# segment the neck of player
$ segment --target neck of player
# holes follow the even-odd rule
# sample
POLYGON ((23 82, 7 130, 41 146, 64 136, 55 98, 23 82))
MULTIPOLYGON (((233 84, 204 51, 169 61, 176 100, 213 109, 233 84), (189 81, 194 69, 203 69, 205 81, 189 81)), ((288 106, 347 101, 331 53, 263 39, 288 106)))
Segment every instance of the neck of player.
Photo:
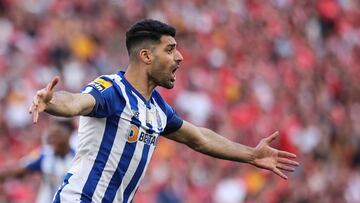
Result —
POLYGON ((149 78, 146 71, 147 71, 145 67, 141 67, 137 64, 131 64, 131 62, 128 66, 124 76, 129 83, 147 100, 149 100, 151 96, 152 92, 156 86, 156 84, 152 81, 149 78))

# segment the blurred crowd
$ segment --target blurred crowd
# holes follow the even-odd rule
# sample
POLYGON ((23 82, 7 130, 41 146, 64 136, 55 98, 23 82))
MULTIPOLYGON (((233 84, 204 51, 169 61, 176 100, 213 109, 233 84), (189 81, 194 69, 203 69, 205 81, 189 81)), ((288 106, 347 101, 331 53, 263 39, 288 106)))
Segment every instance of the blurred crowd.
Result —
MULTIPOLYGON (((77 92, 85 85, 101 74, 111 74, 126 68, 128 58, 125 46, 125 31, 136 21, 143 18, 159 19, 177 27, 177 41, 184 58, 173 90, 159 89, 164 97, 183 118, 201 126, 208 127, 234 141, 253 146, 262 138, 279 129, 281 135, 272 146, 296 153, 301 166, 285 181, 271 173, 243 164, 214 159, 192 151, 184 146, 164 139, 160 140, 146 176, 136 195, 135 203, 306 203, 360 203, 360 0, 268 0, 185 0, 179 1, 157 0, 0 0, 0 168, 10 166, 41 145, 43 131, 52 123, 48 115, 41 115, 39 123, 33 126, 28 110, 33 95, 56 75, 61 75, 61 81, 57 88, 77 92)), ((10 179, 0 184, 0 202, 25 203, 34 201, 39 179, 36 175, 19 179, 10 179)), ((75 126, 78 118, 73 119, 75 126)))

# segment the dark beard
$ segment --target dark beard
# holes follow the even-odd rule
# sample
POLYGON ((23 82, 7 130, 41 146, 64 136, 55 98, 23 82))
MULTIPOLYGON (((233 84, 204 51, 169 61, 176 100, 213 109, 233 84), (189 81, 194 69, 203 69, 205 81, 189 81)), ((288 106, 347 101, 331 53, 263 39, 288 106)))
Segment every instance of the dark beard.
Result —
POLYGON ((157 86, 159 86, 163 87, 167 89, 172 89, 174 87, 174 83, 167 79, 166 80, 166 76, 163 72, 159 72, 155 71, 150 74, 149 75, 150 80, 154 82, 157 86))
MULTIPOLYGON (((149 74, 149 78, 158 86, 159 86, 163 87, 167 89, 171 89, 174 87, 174 83, 169 80, 165 72, 162 70, 166 69, 165 67, 161 67, 156 63, 153 66, 158 68, 154 70, 149 74)), ((154 61, 158 60, 156 59, 156 57, 154 61)))
POLYGON ((160 76, 162 75, 152 76, 151 74, 150 79, 158 86, 159 86, 163 87, 167 89, 172 89, 174 86, 172 82, 163 78, 163 77, 160 76))

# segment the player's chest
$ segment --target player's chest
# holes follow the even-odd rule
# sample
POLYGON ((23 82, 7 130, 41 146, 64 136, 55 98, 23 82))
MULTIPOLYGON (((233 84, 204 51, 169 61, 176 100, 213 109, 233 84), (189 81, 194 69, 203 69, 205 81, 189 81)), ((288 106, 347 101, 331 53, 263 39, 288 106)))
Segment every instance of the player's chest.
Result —
POLYGON ((166 125, 166 120, 167 120, 165 115, 160 108, 158 108, 154 106, 150 106, 150 108, 144 104, 139 104, 135 107, 129 104, 125 106, 123 111, 120 117, 122 120, 129 123, 129 125, 134 125, 138 127, 148 131, 152 131, 158 134, 162 132, 166 125))

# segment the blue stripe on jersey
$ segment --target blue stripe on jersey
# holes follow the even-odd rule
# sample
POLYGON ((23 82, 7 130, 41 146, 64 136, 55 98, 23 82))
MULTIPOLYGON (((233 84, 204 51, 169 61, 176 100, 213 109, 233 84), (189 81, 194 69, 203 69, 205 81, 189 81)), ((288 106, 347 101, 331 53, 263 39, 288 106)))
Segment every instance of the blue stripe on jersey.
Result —
POLYGON ((145 103, 145 104, 148 108, 150 105, 150 103, 145 99, 143 95, 138 92, 137 89, 134 88, 127 80, 124 76, 125 72, 124 71, 120 71, 119 70, 118 75, 123 79, 121 80, 124 85, 125 85, 126 89, 132 90, 130 91, 134 93, 145 103))
POLYGON ((91 202, 94 192, 102 174, 104 168, 108 159, 113 143, 115 139, 119 121, 120 119, 120 115, 123 110, 125 106, 125 103, 121 103, 118 105, 123 105, 121 108, 121 112, 115 115, 107 118, 106 125, 102 141, 96 158, 92 168, 90 172, 86 182, 83 188, 80 200, 83 202, 91 202))
POLYGON ((64 176, 64 179, 63 184, 57 192, 53 201, 53 203, 59 203, 61 202, 60 198, 60 194, 64 187, 68 184, 69 184, 69 181, 70 177, 74 174, 68 173, 64 176))
POLYGON ((25 168, 28 170, 33 171, 42 171, 42 167, 41 166, 44 158, 44 154, 41 154, 37 159, 30 162, 26 164, 25 168))
MULTIPOLYGON (((130 182, 126 188, 124 192, 123 202, 126 203, 127 203, 128 200, 132 192, 133 192, 137 185, 143 173, 147 162, 150 146, 150 145, 145 144, 142 152, 142 156, 138 166, 130 182)), ((155 132, 154 131, 151 124, 147 123, 146 122, 146 126, 150 128, 147 131, 147 133, 151 134, 155 132)))
MULTIPOLYGON (((124 176, 128 169, 133 156, 134 152, 135 151, 137 142, 131 143, 130 142, 126 142, 125 146, 123 151, 119 162, 117 168, 110 181, 103 198, 102 203, 110 202, 114 202, 113 201, 116 195, 116 193, 119 187, 122 182, 124 176)), ((121 80, 123 83, 125 87, 125 91, 130 103, 131 109, 134 113, 138 112, 138 102, 136 98, 131 90, 124 80, 121 80)), ((134 114, 131 119, 130 123, 136 125, 139 129, 141 125, 141 124, 140 120, 134 114)))
POLYGON ((125 78, 122 78, 121 82, 123 83, 125 87, 125 91, 127 96, 128 97, 132 112, 134 114, 131 119, 131 123, 137 125, 137 127, 140 127, 141 125, 141 123, 138 117, 135 116, 136 113, 140 113, 137 111, 139 110, 138 105, 138 101, 136 97, 133 95, 134 91, 131 90, 135 88, 133 88, 128 83, 125 78))
POLYGON ((160 134, 165 135, 166 135, 174 132, 180 128, 182 126, 183 122, 183 121, 169 105, 161 98, 160 94, 156 91, 153 92, 153 97, 156 102, 161 109, 165 114, 167 118, 167 123, 162 133, 160 134))
POLYGON ((129 166, 133 156, 136 146, 137 142, 131 143, 127 142, 122 153, 118 166, 109 183, 108 187, 102 200, 102 203, 113 202, 114 199, 117 191, 129 166))
POLYGON ((167 112, 165 103, 158 92, 155 90, 154 89, 152 96, 152 97, 156 102, 157 104, 165 114, 167 117, 167 112))
POLYGON ((132 192, 133 192, 143 173, 147 162, 150 145, 144 144, 144 148, 143 150, 141 159, 139 164, 130 182, 126 188, 124 192, 124 194, 123 203, 127 203, 132 192))

